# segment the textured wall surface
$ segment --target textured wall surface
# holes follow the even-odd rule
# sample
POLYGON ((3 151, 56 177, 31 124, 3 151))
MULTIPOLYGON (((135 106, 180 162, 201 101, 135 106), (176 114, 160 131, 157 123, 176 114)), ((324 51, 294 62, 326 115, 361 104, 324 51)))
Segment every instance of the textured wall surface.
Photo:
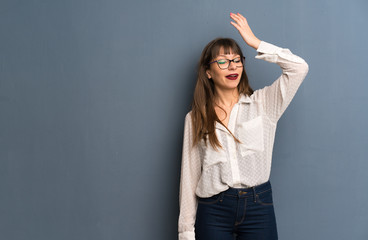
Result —
POLYGON ((255 90, 270 84, 282 73, 278 66, 254 58, 256 51, 246 45, 230 22, 229 12, 239 12, 245 15, 255 35, 260 39, 288 49, 307 60, 310 71, 291 104, 279 121, 274 148, 271 180, 273 188, 279 238, 283 240, 368 239, 368 173, 368 112, 367 75, 368 49, 367 45, 368 3, 364 1, 263 0, 259 1, 169 0, 150 1, 86 0, 0 0, 0 239, 13 240, 97 240, 101 239, 170 240, 177 238, 178 197, 182 141, 185 114, 189 111, 195 82, 196 63, 204 46, 215 37, 232 37, 240 43, 247 57, 246 68, 251 85, 255 90))

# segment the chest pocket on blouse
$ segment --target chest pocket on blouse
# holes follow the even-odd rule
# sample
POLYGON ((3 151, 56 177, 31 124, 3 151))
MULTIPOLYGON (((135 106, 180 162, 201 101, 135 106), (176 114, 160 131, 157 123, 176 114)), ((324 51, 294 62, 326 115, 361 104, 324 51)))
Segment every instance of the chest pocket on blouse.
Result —
MULTIPOLYGON (((201 140, 201 146, 203 150, 203 169, 207 169, 211 167, 218 166, 222 163, 224 163, 227 161, 227 157, 224 144, 222 143, 221 143, 223 148, 218 147, 218 150, 216 151, 209 142, 209 140, 207 140, 207 146, 205 145, 203 140, 201 140)), ((217 136, 219 136, 218 133, 217 136)))
POLYGON ((263 152, 264 150, 264 137, 263 120, 263 116, 259 116, 255 118, 246 122, 243 122, 238 125, 239 129, 238 130, 238 137, 242 144, 240 144, 240 151, 242 156, 244 156, 252 154, 258 152, 263 152))

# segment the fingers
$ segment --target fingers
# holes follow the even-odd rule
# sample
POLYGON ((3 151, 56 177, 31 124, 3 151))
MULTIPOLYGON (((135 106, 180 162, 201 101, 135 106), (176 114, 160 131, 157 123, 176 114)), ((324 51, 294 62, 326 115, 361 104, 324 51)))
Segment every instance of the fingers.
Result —
POLYGON ((246 20, 246 19, 242 14, 238 13, 237 14, 238 16, 243 19, 246 20))
POLYGON ((240 23, 244 24, 248 22, 247 21, 245 17, 239 13, 236 14, 230 13, 230 17, 239 24, 240 23))
POLYGON ((240 33, 242 30, 243 22, 239 15, 238 15, 231 13, 230 12, 230 17, 236 22, 230 21, 230 22, 240 33))
POLYGON ((242 31, 241 26, 238 25, 238 24, 234 22, 230 22, 240 33, 242 31))
POLYGON ((230 21, 230 22, 239 32, 242 37, 247 44, 252 47, 256 49, 258 48, 260 40, 255 36, 250 27, 245 17, 239 13, 236 14, 230 13, 230 18, 236 22, 230 21))
POLYGON ((231 19, 237 22, 239 21, 239 20, 238 16, 234 15, 236 14, 230 13, 230 15, 231 19))
POLYGON ((235 22, 230 21, 230 22, 241 34, 243 33, 248 35, 251 34, 251 31, 249 26, 245 17, 239 13, 236 14, 230 13, 230 16, 235 22))

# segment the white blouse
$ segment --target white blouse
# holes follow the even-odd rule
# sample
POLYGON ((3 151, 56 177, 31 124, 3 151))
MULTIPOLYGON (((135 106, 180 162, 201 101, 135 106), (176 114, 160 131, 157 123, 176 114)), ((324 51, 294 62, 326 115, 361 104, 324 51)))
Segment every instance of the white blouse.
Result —
POLYGON ((281 76, 270 85, 256 91, 250 96, 242 94, 232 109, 229 117, 228 128, 243 144, 238 144, 223 125, 215 121, 215 132, 223 148, 216 152, 208 142, 206 147, 203 140, 195 147, 191 147, 193 138, 192 130, 191 111, 186 115, 185 119, 180 184, 179 202, 180 210, 178 224, 179 240, 195 240, 194 227, 196 217, 197 203, 196 195, 200 197, 209 197, 224 191, 230 187, 238 188, 255 186, 268 181, 270 176, 273 148, 277 122, 293 98, 309 70, 308 64, 301 58, 293 54, 289 49, 281 48, 262 40, 257 50, 258 54, 255 58, 278 64, 282 70, 281 76))

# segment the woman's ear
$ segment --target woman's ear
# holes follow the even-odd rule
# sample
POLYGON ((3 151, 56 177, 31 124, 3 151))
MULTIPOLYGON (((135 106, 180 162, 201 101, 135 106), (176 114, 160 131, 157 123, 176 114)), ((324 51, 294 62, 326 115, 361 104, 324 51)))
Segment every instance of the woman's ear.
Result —
POLYGON ((206 70, 206 74, 208 79, 211 79, 210 71, 208 70, 206 70))

